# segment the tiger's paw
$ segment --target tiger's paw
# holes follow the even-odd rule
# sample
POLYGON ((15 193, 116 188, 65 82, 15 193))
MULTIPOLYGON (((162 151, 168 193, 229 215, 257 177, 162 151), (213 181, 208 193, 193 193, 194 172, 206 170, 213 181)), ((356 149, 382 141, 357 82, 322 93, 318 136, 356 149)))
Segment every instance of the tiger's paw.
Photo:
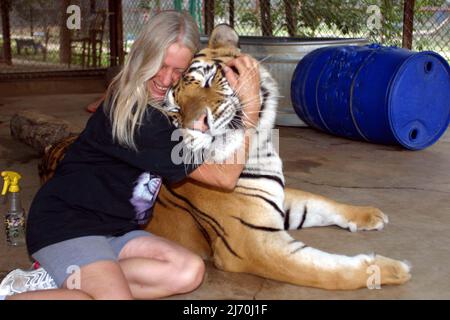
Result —
POLYGON ((373 262, 372 266, 374 265, 380 268, 380 280, 382 285, 397 285, 402 284, 406 282, 411 279, 411 267, 408 262, 405 262, 385 257, 380 255, 376 255, 373 262))
POLYGON ((377 208, 373 207, 364 207, 360 206, 358 207, 354 206, 349 208, 345 210, 345 216, 347 220, 347 227, 351 232, 355 232, 361 230, 382 230, 389 221, 388 216, 381 211, 377 208))

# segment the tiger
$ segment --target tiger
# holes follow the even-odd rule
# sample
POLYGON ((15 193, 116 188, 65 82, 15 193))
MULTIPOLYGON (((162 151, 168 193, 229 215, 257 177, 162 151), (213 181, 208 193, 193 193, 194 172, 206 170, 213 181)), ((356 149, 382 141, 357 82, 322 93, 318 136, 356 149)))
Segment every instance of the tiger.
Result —
POLYGON ((58 164, 63 159, 67 149, 79 136, 75 134, 71 134, 66 137, 54 145, 50 145, 45 148, 43 157, 38 165, 38 174, 40 178, 40 183, 42 185, 53 176, 58 164))
MULTIPOLYGON (((381 230, 388 221, 388 216, 375 207, 344 204, 325 197, 285 186, 282 161, 278 154, 273 141, 264 133, 274 128, 279 93, 276 82, 264 66, 259 65, 261 106, 259 120, 252 132, 251 145, 246 163, 234 189, 230 191, 220 190, 189 179, 177 185, 162 185, 156 201, 151 220, 144 230, 178 243, 213 263, 215 267, 224 271, 246 273, 290 284, 332 290, 353 290, 368 286, 368 270, 375 265, 379 272, 380 285, 396 285, 406 283, 411 277, 409 263, 372 253, 349 256, 325 252, 310 246, 292 236, 288 231, 314 227, 335 225, 353 232, 361 230, 381 230)), ((207 47, 198 52, 181 78, 166 94, 165 100, 159 107, 177 127, 181 129, 192 150, 213 150, 208 156, 218 161, 224 160, 239 148, 244 138, 242 132, 244 116, 241 103, 225 78, 224 64, 241 54, 238 33, 228 25, 219 25, 212 31, 207 47), (190 125, 198 115, 207 111, 209 131, 192 130, 190 125)), ((47 164, 58 162, 68 146, 62 142, 49 149, 42 163, 47 164)), ((47 172, 46 177, 52 176, 47 172)))

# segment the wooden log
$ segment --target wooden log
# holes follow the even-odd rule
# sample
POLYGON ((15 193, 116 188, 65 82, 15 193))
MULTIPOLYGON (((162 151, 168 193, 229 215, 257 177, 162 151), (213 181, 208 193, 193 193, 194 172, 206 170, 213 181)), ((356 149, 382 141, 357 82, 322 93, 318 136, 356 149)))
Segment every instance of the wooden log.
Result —
POLYGON ((73 126, 67 121, 32 110, 24 110, 11 117, 10 125, 11 135, 15 138, 34 148, 40 155, 44 154, 46 148, 67 137, 79 134, 80 129, 73 126))

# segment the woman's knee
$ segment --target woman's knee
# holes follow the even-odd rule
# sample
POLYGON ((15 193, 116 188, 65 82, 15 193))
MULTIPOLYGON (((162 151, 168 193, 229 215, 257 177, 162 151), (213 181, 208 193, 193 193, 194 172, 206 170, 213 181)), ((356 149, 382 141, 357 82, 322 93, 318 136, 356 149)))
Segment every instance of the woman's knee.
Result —
POLYGON ((200 286, 203 280, 205 272, 205 265, 203 261, 199 256, 195 255, 191 255, 185 258, 181 264, 177 266, 178 272, 174 274, 175 278, 173 282, 175 288, 176 293, 182 293, 189 292, 194 290, 200 286))

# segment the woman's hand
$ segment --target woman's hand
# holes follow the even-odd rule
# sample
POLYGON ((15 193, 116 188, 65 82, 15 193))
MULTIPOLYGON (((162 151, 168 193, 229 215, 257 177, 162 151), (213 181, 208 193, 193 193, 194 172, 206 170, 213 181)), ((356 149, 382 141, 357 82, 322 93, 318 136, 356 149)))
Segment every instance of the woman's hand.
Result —
POLYGON ((257 60, 247 55, 242 55, 228 62, 224 69, 225 75, 231 87, 235 90, 240 101, 243 106, 244 119, 244 123, 247 128, 255 127, 258 121, 261 106, 260 97, 260 83, 259 64, 257 60), (232 71, 231 66, 237 69, 238 74, 232 71))

